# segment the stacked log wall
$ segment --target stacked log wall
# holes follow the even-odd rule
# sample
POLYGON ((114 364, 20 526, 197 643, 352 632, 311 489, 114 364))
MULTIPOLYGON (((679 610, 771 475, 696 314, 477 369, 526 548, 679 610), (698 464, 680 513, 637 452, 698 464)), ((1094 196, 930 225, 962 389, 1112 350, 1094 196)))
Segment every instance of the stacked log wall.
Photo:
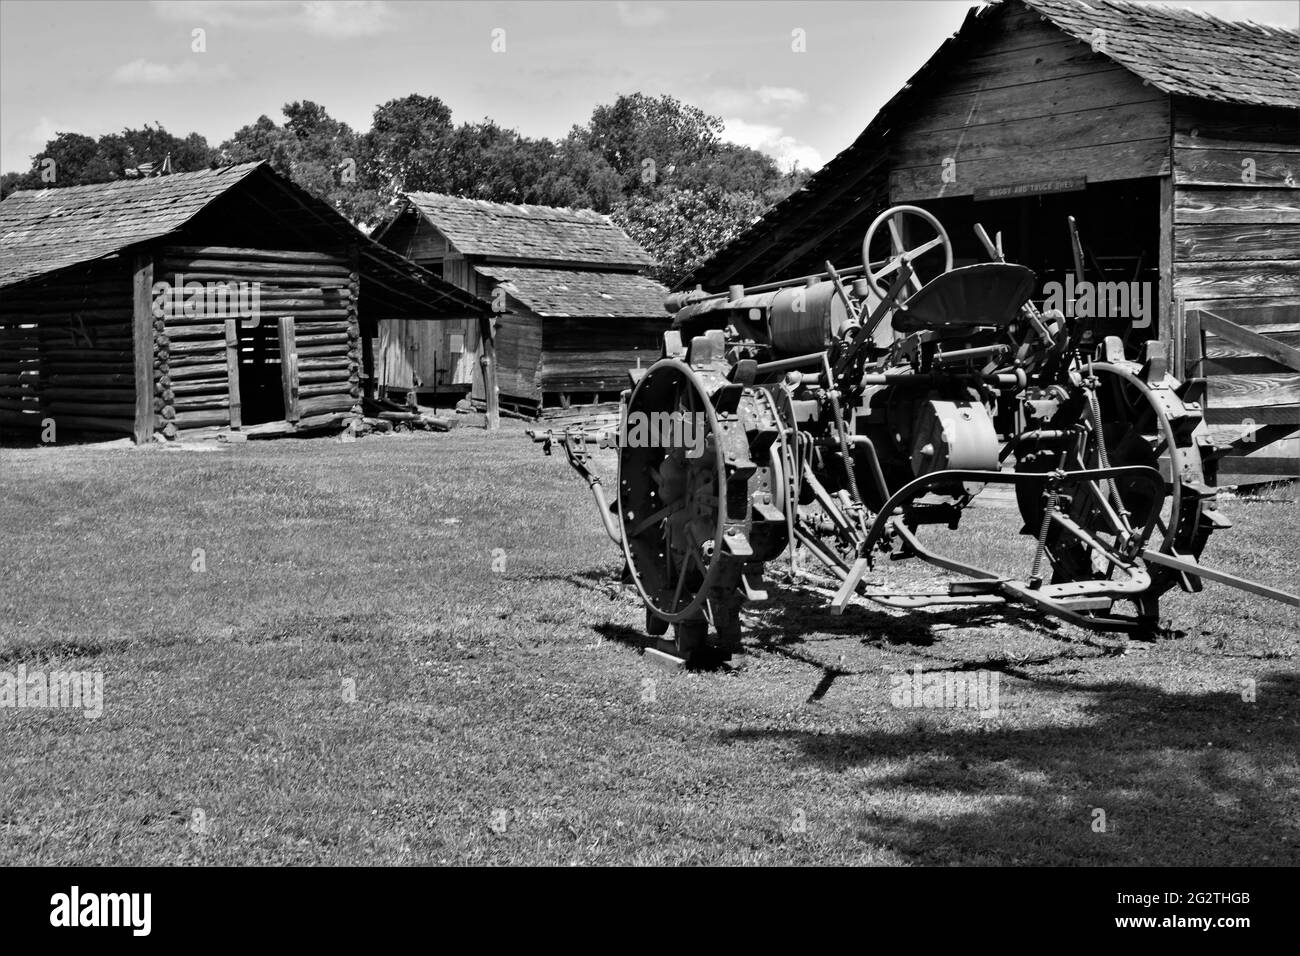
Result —
MULTIPOLYGON (((360 331, 358 319, 359 276, 345 256, 314 252, 217 247, 176 246, 163 250, 155 266, 155 280, 169 283, 210 282, 256 283, 259 295, 257 323, 268 328, 265 362, 284 363, 275 329, 279 318, 292 316, 298 384, 285 415, 300 422, 354 410, 360 401, 360 331)), ((254 319, 230 314, 177 315, 173 310, 156 321, 155 371, 157 392, 165 403, 157 427, 170 437, 187 430, 232 425, 232 398, 238 403, 238 389, 232 390, 226 320, 233 319, 244 327, 237 331, 239 364, 244 368, 253 360, 253 348, 245 331, 254 319)))
POLYGON ((0 431, 15 434, 44 430, 46 420, 54 422, 56 439, 60 432, 131 435, 135 420, 135 384, 132 323, 132 271, 125 261, 115 258, 81 268, 62 271, 46 279, 12 287, 0 293, 0 431))

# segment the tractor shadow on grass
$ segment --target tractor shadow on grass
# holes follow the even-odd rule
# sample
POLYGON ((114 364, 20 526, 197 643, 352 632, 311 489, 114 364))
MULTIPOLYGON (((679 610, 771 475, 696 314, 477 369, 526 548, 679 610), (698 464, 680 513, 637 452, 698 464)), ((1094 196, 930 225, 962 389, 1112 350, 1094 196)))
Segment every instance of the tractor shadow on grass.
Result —
MULTIPOLYGON (((795 758, 832 774, 856 773, 869 779, 851 823, 864 850, 885 845, 917 864, 1196 865, 1293 865, 1300 861, 1300 772, 1295 753, 1300 696, 1300 673, 1276 671, 1259 678, 1254 701, 1243 700, 1242 689, 1188 693, 1168 692, 1135 682, 1076 684, 1038 679, 1027 711, 973 724, 949 712, 917 710, 917 720, 904 730, 829 733, 745 728, 721 735, 726 742, 779 742, 797 746, 795 758), (1088 695, 1081 720, 1025 724, 1040 705, 1050 710, 1057 694, 1088 695)), ((817 813, 815 804, 805 808, 811 825, 817 813)))

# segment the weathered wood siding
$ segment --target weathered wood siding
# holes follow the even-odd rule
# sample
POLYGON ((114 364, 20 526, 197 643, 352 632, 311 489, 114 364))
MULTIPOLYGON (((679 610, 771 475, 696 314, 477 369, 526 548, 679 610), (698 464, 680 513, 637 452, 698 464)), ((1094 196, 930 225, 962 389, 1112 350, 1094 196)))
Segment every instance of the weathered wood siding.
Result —
POLYGON ((131 264, 118 258, 59 273, 45 280, 0 292, 0 436, 41 431, 43 421, 53 420, 55 441, 60 434, 82 431, 118 435, 132 435, 136 409, 131 264))
POLYGON ((647 367, 659 358, 663 331, 667 323, 661 317, 619 318, 576 318, 550 319, 545 322, 542 334, 543 350, 540 373, 541 388, 545 392, 614 392, 629 387, 628 370, 636 366, 639 358, 643 367, 647 367))
POLYGON ((380 386, 396 389, 416 388, 421 390, 462 389, 473 382, 477 344, 477 319, 436 321, 402 320, 382 320, 378 323, 380 347, 377 359, 377 371, 380 386))
MULTIPOLYGON (((404 389, 463 391, 474 382, 477 372, 478 318, 448 320, 384 319, 379 321, 379 350, 374 361, 379 388, 404 389)), ((382 237, 384 244, 443 277, 447 281, 478 296, 480 278, 437 230, 424 217, 408 216, 382 237)))
MULTIPOLYGON (((1175 99, 1173 131, 1174 210, 1173 275, 1175 294, 1183 301, 1190 329, 1196 330, 1200 308, 1290 349, 1300 348, 1300 113, 1175 99)), ((1288 351, 1251 347, 1206 330, 1204 359, 1198 371, 1207 378, 1207 418, 1216 441, 1233 447, 1217 464, 1220 484, 1300 476, 1300 373, 1288 351)))
MULTIPOLYGON (((542 398, 541 375, 543 356, 543 320, 529 313, 512 311, 498 314, 495 318, 496 327, 497 385, 502 400, 512 400, 525 404, 540 404, 542 398)), ((480 399, 485 397, 482 375, 478 373, 474 380, 473 396, 480 399)))
POLYGON ((891 149, 890 196, 893 203, 970 195, 980 188, 1080 177, 1096 182, 1154 176, 1169 168, 1169 98, 1108 59, 1021 6, 1008 6, 985 25, 987 40, 971 46, 971 53, 921 96, 923 101, 900 131, 891 149))

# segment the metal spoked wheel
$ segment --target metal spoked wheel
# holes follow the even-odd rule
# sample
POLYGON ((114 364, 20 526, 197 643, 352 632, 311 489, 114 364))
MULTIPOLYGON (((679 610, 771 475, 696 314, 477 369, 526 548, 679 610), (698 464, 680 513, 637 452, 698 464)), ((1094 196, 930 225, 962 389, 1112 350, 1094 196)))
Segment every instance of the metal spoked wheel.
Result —
POLYGON ((782 495, 773 485, 775 474, 785 481, 780 462, 773 462, 773 446, 779 433, 776 415, 760 391, 727 378, 725 360, 712 337, 696 338, 690 364, 675 358, 662 359, 647 371, 628 398, 625 432, 619 455, 618 506, 628 571, 646 607, 647 631, 657 638, 673 628, 672 651, 687 660, 698 659, 707 651, 726 655, 740 646, 740 609, 747 596, 746 581, 756 582, 763 562, 783 549, 787 539, 785 514, 773 504, 782 495))

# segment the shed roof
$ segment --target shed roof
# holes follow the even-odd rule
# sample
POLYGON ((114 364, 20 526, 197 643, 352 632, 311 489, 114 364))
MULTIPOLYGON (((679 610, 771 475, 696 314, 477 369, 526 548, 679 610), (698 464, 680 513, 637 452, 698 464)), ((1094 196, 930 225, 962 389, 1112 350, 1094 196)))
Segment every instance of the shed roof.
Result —
POLYGON ((256 170, 260 163, 249 163, 212 170, 67 187, 16 191, 0 203, 0 287, 110 255, 132 245, 160 237, 179 229, 204 207, 256 170))
POLYGON ((1198 11, 1160 5, 1137 4, 1128 0, 1023 0, 1025 4, 1048 18, 1055 26, 1085 42, 1104 41, 1093 48, 1163 91, 1206 100, 1253 105, 1300 108, 1300 31, 1245 21, 1229 21, 1198 11))
MULTIPOLYGON (((970 10, 961 26, 882 108, 855 141, 814 174, 801 187, 766 212, 677 283, 680 289, 711 280, 720 270, 729 281, 743 267, 764 275, 784 256, 784 246, 827 231, 825 205, 833 199, 839 209, 860 202, 871 190, 870 178, 886 164, 888 138, 902 120, 919 88, 969 51, 969 40, 980 26, 1014 3, 1024 4, 1076 39, 1091 43, 1094 29, 1105 30, 1104 55, 1163 91, 1188 97, 1249 105, 1300 108, 1300 31, 1216 18, 1195 11, 1112 0, 1003 0, 970 10), (776 228, 783 229, 782 242, 776 241, 776 228)), ((861 231, 855 223, 838 222, 836 232, 861 231)))
POLYGON ((569 270, 488 265, 478 265, 475 271, 508 285, 507 291, 537 315, 544 317, 662 317, 667 325, 663 302, 669 290, 655 280, 636 273, 569 270))
POLYGON ((654 265, 652 257, 607 216, 593 211, 534 205, 499 203, 426 192, 405 193, 406 200, 433 224, 462 255, 633 268, 654 265))
POLYGON ((267 213, 300 233, 306 228, 325 242, 359 247, 363 300, 370 296, 372 305, 398 313, 481 314, 485 308, 476 298, 366 236, 329 204, 313 196, 260 161, 216 169, 79 186, 16 191, 0 203, 0 289, 48 275, 62 269, 119 254, 139 245, 174 235, 208 207, 237 192, 248 192, 267 213))

